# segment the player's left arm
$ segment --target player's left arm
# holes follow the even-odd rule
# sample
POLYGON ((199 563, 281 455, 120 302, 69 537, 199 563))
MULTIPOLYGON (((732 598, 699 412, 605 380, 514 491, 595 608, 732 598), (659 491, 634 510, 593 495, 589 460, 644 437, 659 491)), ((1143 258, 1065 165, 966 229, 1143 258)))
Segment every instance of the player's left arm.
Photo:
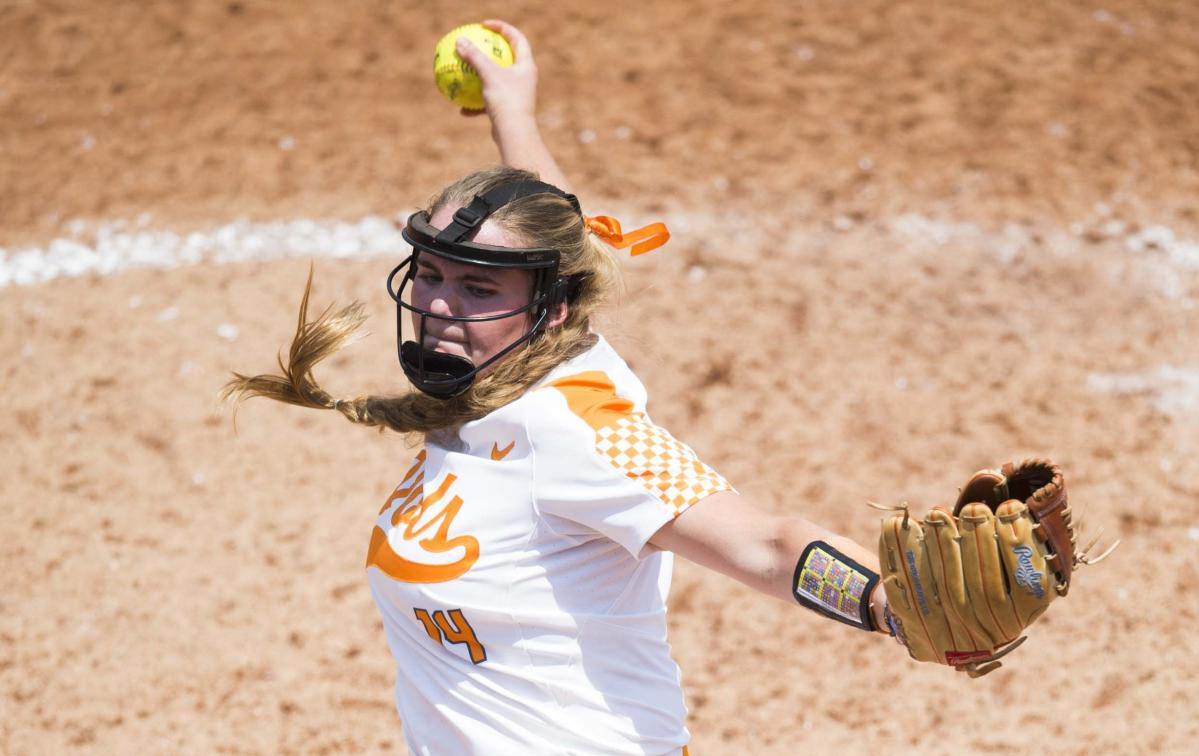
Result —
MULTIPOLYGON (((723 491, 711 495, 686 510, 658 530, 649 540, 654 546, 673 552, 691 561, 731 577, 756 590, 791 603, 796 603, 795 580, 800 559, 810 553, 809 546, 846 557, 843 561, 853 570, 853 563, 874 575, 879 573, 878 557, 873 551, 801 517, 772 515, 756 506, 744 496, 732 491, 723 491), (832 548, 823 549, 819 541, 832 548)), ((876 581, 870 593, 863 598, 874 621, 874 627, 885 633, 888 627, 883 616, 885 595, 876 581)))
MULTIPOLYGON (((458 40, 456 50, 478 73, 483 85, 483 96, 486 106, 485 111, 491 122, 492 134, 504 165, 536 172, 542 180, 568 192, 572 191, 569 182, 542 138, 535 116, 538 72, 529 41, 518 28, 501 20, 489 19, 482 25, 504 36, 512 47, 514 60, 511 66, 503 67, 494 62, 491 57, 464 37, 458 40)), ((480 111, 464 110, 463 115, 476 116, 480 111)))

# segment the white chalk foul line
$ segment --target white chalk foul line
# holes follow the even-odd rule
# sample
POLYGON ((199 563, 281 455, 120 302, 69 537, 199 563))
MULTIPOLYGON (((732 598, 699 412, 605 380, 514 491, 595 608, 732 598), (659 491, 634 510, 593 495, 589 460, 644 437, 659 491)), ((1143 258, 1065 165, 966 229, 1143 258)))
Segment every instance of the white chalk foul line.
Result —
POLYGON ((1161 365, 1148 371, 1120 373, 1093 373, 1088 376, 1088 387, 1093 391, 1121 396, 1143 395, 1148 397, 1156 409, 1164 414, 1175 415, 1186 413, 1199 413, 1199 367, 1185 367, 1170 365, 1161 365))
POLYGON ((8 250, 0 247, 0 289, 12 285, 33 285, 61 277, 76 277, 89 274, 108 275, 136 268, 172 268, 203 263, 219 264, 296 257, 355 258, 405 253, 409 249, 391 220, 377 216, 367 216, 356 222, 322 221, 304 219, 259 223, 238 220, 206 231, 178 233, 167 230, 130 229, 129 224, 121 222, 101 224, 89 232, 80 224, 75 224, 70 237, 55 239, 45 246, 8 250))
MULTIPOLYGON (((147 228, 150 218, 145 214, 133 222, 118 220, 90 226, 79 220, 66 224, 67 235, 43 245, 10 250, 0 247, 0 289, 11 285, 26 286, 48 282, 57 278, 90 275, 111 275, 137 268, 167 269, 204 263, 220 264, 295 257, 353 258, 405 254, 410 249, 391 219, 371 215, 354 222, 331 220, 294 219, 269 222, 234 221, 208 230, 185 233, 147 228)), ((675 234, 712 239, 729 230, 729 224, 710 214, 672 214, 665 219, 675 234)), ((636 228, 637 213, 620 215, 636 228)), ((410 210, 398 213, 395 217, 406 218, 410 210)))
MULTIPOLYGON (((0 289, 12 285, 34 285, 62 277, 75 277, 89 274, 108 275, 136 268, 170 268, 205 263, 249 262, 290 257, 320 257, 347 258, 402 254, 409 249, 390 219, 369 215, 357 221, 297 219, 268 222, 235 221, 207 230, 187 233, 148 229, 149 215, 143 215, 134 222, 120 221, 106 222, 91 227, 79 220, 66 224, 67 235, 44 245, 10 250, 0 247, 0 289)), ((1088 233, 1121 243, 1132 257, 1152 256, 1165 263, 1171 273, 1199 271, 1199 242, 1180 238, 1166 226, 1155 225, 1133 230, 1114 220, 1093 228, 1079 224, 1038 243, 1027 229, 1012 223, 997 231, 969 222, 951 221, 909 213, 884 223, 885 232, 898 241, 916 249, 955 243, 996 257, 1009 264, 1022 249, 1033 249, 1044 244, 1066 247, 1082 244, 1076 237, 1088 233)), ((632 229, 639 221, 664 220, 678 239, 702 240, 707 246, 726 247, 751 260, 763 242, 751 220, 729 212, 671 212, 660 218, 638 218, 638 213, 620 214, 632 229)), ((830 232, 848 232, 856 225, 848 218, 839 217, 833 221, 830 232)), ((810 242, 812 227, 796 228, 796 238, 787 241, 799 245, 810 242)), ((1162 290, 1177 299, 1183 286, 1172 278, 1162 290)))

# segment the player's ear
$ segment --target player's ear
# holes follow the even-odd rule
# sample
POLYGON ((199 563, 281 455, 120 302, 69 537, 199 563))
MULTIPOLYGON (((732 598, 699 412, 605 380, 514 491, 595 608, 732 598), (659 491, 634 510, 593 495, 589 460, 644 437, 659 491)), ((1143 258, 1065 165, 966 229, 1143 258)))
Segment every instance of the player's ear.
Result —
POLYGON ((567 318, 569 305, 565 301, 551 308, 547 318, 546 325, 546 329, 555 328, 562 325, 567 318))

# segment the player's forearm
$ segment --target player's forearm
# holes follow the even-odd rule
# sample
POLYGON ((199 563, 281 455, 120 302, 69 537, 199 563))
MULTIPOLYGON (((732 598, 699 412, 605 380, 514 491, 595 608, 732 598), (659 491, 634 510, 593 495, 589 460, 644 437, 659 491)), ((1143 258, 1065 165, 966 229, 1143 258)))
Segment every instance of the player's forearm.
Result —
MULTIPOLYGON (((846 569, 860 573, 859 585, 877 575, 879 566, 875 553, 849 539, 801 517, 773 515, 765 512, 733 490, 713 494, 664 525, 651 539, 651 543, 732 578, 754 589, 797 606, 795 578, 800 561, 811 546, 819 542, 826 544, 824 552, 834 551, 843 556, 846 569)), ((882 600, 884 593, 876 588, 873 593, 862 596, 876 627, 884 628, 882 600)), ((846 612, 847 606, 838 606, 839 611, 846 612)))
MULTIPOLYGON (((737 563, 725 566, 724 572, 753 588, 792 604, 796 603, 795 582, 799 561, 812 544, 822 542, 875 575, 879 572, 878 558, 872 551, 849 539, 801 517, 780 517, 775 520, 765 550, 759 554, 742 554, 745 558, 737 563)), ((873 593, 863 597, 869 609, 875 627, 885 632, 882 602, 885 594, 876 585, 873 593)))
POLYGON ((505 165, 535 172, 542 180, 568 192, 572 191, 568 180, 542 139, 535 117, 530 113, 514 113, 510 114, 496 114, 492 121, 492 136, 499 150, 501 159, 505 165))

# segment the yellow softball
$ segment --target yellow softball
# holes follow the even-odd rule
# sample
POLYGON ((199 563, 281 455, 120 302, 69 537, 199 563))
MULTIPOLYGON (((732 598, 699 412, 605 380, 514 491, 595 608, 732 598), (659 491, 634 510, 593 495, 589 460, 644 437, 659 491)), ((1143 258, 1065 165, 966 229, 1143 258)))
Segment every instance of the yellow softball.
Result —
POLYGON ((465 37, 491 55, 498 64, 505 67, 512 65, 514 58, 510 45, 502 35, 479 24, 475 23, 457 27, 443 36, 436 45, 434 59, 434 77, 439 90, 452 101, 461 107, 473 110, 481 110, 485 108, 482 92, 482 83, 476 71, 458 55, 454 45, 459 37, 465 37))

